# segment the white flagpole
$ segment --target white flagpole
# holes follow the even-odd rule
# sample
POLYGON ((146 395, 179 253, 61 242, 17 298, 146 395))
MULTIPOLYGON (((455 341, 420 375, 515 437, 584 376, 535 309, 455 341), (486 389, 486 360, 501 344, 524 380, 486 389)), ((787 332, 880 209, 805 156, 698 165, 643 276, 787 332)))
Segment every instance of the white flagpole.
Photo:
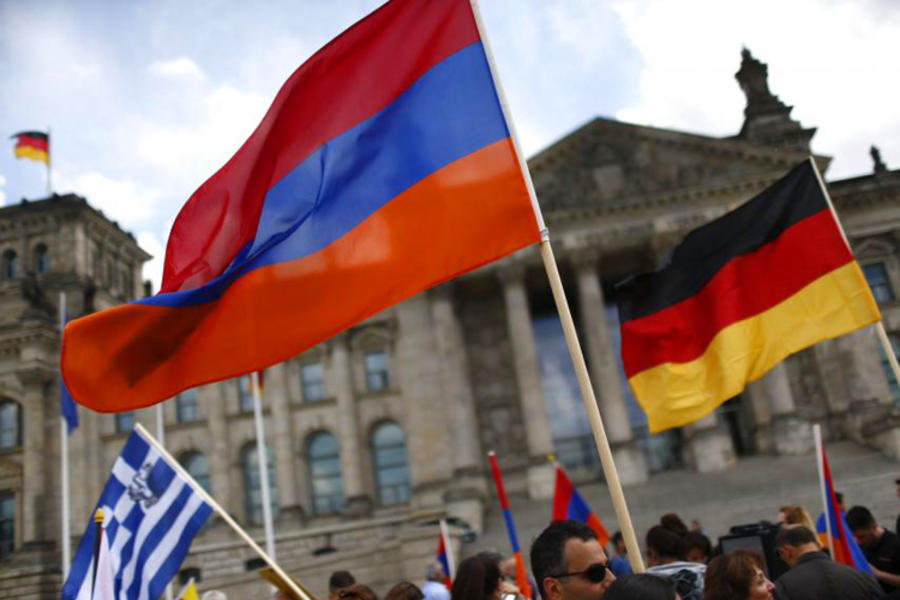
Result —
MULTIPOLYGON (((821 495, 822 499, 828 544, 831 557, 834 558, 834 543, 832 533, 830 518, 830 513, 827 498, 827 490, 824 472, 824 455, 821 432, 821 426, 814 423, 813 428, 815 442, 817 462, 821 495)), ((838 512, 840 507, 835 507, 838 512)))
MULTIPOLYGON (((69 462, 68 449, 68 425, 65 417, 62 413, 62 405, 60 396, 60 432, 61 487, 62 500, 61 505, 61 522, 62 577, 63 582, 68 578, 71 556, 70 507, 69 462)), ((59 299, 60 337, 61 340, 65 325, 66 303, 66 297, 65 292, 60 292, 59 299)), ((63 381, 60 379, 60 387, 63 381)))
POLYGON ((48 125, 47 130, 47 193, 48 197, 52 195, 52 191, 51 168, 52 162, 51 157, 52 143, 50 133, 50 128, 48 125))
MULTIPOLYGON (((163 404, 162 401, 156 405, 155 415, 156 413, 156 422, 157 438, 160 444, 164 446, 165 444, 165 424, 163 404)), ((173 585, 170 580, 166 588, 166 600, 173 600, 173 585)))
POLYGON ((168 452, 141 424, 137 423, 135 427, 146 439, 168 462, 177 473, 188 482, 197 494, 201 496, 240 537, 262 558, 295 594, 304 600, 315 600, 315 597, 300 587, 247 533, 234 520, 224 508, 220 506, 168 452))
POLYGON ((496 68, 486 32, 481 17, 477 0, 470 0, 473 12, 500 104, 530 197, 539 229, 541 233, 540 252, 563 328, 582 398, 589 420, 617 518, 628 552, 628 557, 634 572, 641 573, 645 570, 641 552, 630 516, 591 382, 549 239, 549 232, 545 225, 529 171, 520 146, 513 121, 510 116, 508 105, 496 68))
MULTIPOLYGON (((886 331, 882 319, 875 324, 878 339, 887 358, 895 377, 896 381, 900 382, 900 365, 886 331)), ((812 155, 808 159, 816 176, 821 190, 826 200, 832 215, 849 251, 853 255, 852 248, 847 237, 839 217, 836 211, 827 188, 812 155)))
POLYGON ((447 526, 446 520, 440 519, 439 523, 440 527, 440 531, 447 556, 448 568, 450 572, 446 574, 451 580, 455 579, 455 561, 453 553, 453 549, 447 526))
POLYGON ((262 396, 260 388, 259 373, 255 370, 251 375, 251 380, 254 403, 254 417, 256 433, 262 501, 263 517, 267 552, 275 560, 276 552, 271 507, 271 498, 267 464, 267 453, 264 435, 264 426, 262 414, 262 396))

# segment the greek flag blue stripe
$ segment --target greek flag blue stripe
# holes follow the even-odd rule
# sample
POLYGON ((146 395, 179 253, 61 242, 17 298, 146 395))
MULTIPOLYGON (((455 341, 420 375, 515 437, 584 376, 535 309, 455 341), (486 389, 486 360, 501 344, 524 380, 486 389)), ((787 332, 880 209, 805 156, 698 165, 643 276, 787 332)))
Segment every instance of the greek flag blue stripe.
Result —
POLYGON ((150 451, 150 445, 138 435, 132 434, 126 442, 121 453, 121 457, 132 469, 137 470, 143 465, 150 451))
POLYGON ((212 513, 212 508, 204 503, 194 513, 184 530, 187 535, 182 535, 173 551, 163 563, 157 573, 150 582, 149 589, 149 598, 155 598, 161 596, 169 580, 163 574, 177 572, 187 553, 193 538, 202 527, 212 513))

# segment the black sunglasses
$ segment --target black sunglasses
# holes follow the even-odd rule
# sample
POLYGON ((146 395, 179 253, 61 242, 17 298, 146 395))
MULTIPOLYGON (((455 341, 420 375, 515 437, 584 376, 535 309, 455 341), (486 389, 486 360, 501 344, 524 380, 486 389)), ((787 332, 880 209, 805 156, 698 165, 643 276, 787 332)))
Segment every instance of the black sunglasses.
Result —
POLYGON ((596 563, 598 564, 593 564, 583 571, 577 572, 548 575, 548 577, 557 578, 562 578, 576 576, 581 576, 593 583, 597 583, 601 582, 605 579, 607 571, 607 565, 596 563))

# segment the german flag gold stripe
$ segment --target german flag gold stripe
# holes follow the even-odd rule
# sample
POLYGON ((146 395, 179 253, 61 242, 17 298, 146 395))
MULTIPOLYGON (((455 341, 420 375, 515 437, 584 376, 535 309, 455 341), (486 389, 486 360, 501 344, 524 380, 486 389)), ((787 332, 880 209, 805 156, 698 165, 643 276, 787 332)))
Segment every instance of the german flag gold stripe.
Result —
POLYGON ((723 402, 741 392, 747 382, 759 379, 784 358, 817 342, 839 336, 878 321, 881 316, 858 264, 853 261, 820 277, 772 308, 744 320, 733 323, 719 331, 701 356, 686 363, 664 363, 635 374, 628 380, 647 415, 650 432, 656 432, 690 423, 706 416, 723 402))
POLYGON ((25 158, 49 164, 48 152, 33 147, 23 146, 18 146, 14 148, 14 153, 17 158, 25 158))

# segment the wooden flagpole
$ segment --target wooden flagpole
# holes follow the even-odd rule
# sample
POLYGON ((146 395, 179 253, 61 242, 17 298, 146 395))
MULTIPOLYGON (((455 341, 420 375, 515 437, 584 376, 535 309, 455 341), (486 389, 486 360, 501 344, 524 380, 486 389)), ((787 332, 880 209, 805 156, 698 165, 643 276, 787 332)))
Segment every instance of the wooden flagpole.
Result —
POLYGON ((823 503, 824 518, 825 522, 828 545, 831 557, 834 558, 834 544, 831 526, 830 512, 827 497, 827 489, 824 472, 824 453, 821 432, 821 426, 814 423, 813 428, 820 487, 820 491, 823 503))
MULTIPOLYGON (((877 336, 894 374, 896 381, 900 384, 900 365, 884 326, 883 320, 879 320, 875 325, 877 336)), ((815 174, 821 190, 828 204, 830 210, 840 232, 849 251, 853 256, 853 251, 832 201, 821 174, 815 162, 814 157, 810 155, 808 159, 815 174)))
POLYGON ((168 452, 140 423, 136 423, 135 428, 167 461, 169 465, 184 479, 189 483, 195 492, 203 498, 220 516, 264 561, 285 583, 297 596, 304 600, 316 600, 316 598, 302 589, 252 538, 249 534, 239 526, 223 507, 218 504, 168 452))
POLYGON ((639 573, 644 571, 642 556, 620 482, 579 341, 550 243, 549 232, 545 224, 530 175, 509 110, 504 91, 499 78, 479 9, 477 0, 470 0, 475 20, 482 42, 500 104, 530 197, 538 225, 541 232, 540 252, 560 318, 582 396, 618 521, 626 546, 633 571, 639 573))

